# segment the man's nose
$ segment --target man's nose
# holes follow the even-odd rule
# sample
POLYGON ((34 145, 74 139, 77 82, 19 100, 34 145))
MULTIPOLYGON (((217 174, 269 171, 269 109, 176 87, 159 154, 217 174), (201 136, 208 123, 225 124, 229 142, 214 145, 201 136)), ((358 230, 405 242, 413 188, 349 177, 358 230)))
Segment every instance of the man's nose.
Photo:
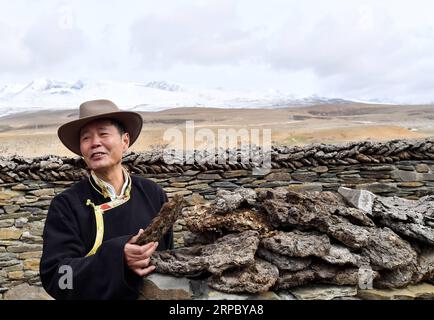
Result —
POLYGON ((93 135, 91 138, 91 147, 93 148, 97 147, 101 145, 99 136, 97 135, 93 135))

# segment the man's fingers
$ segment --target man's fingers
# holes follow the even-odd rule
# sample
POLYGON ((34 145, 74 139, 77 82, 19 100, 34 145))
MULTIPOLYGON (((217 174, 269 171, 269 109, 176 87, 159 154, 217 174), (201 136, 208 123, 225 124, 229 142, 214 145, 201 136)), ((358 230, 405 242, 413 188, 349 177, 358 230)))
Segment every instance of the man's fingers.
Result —
POLYGON ((148 267, 150 262, 150 258, 146 258, 146 259, 136 261, 132 263, 132 267, 136 269, 142 269, 148 267))
POLYGON ((153 271, 155 270, 155 266, 151 265, 146 268, 142 269, 134 269, 134 272, 140 276, 142 276, 142 277, 147 275, 153 271))
POLYGON ((145 248, 145 250, 143 254, 145 256, 150 257, 156 249, 158 245, 158 242, 151 242, 150 244, 149 242, 149 247, 147 248, 145 248))
POLYGON ((127 255, 133 257, 131 258, 143 259, 151 256, 153 252, 154 252, 158 245, 158 243, 151 242, 141 246, 133 244, 126 244, 126 253, 127 255))
POLYGON ((145 231, 142 229, 140 229, 138 233, 129 240, 128 243, 135 243, 138 239, 138 237, 145 231))

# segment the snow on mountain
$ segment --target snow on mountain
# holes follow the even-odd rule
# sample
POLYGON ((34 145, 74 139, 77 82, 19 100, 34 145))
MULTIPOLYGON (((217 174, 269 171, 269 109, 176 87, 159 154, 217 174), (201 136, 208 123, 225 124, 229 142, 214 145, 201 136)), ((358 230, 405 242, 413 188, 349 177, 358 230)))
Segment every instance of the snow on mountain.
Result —
POLYGON ((269 90, 264 92, 256 91, 247 92, 219 89, 197 90, 185 88, 177 84, 169 83, 165 81, 154 81, 146 83, 128 82, 100 81, 95 82, 79 80, 75 82, 58 81, 47 79, 38 79, 26 84, 13 84, 0 87, 0 116, 19 112, 43 110, 76 109, 83 101, 103 98, 112 100, 125 110, 148 111, 156 111, 178 107, 209 107, 232 108, 273 108, 300 105, 306 105, 332 103, 346 103, 351 101, 340 99, 332 99, 316 96, 302 97, 284 93, 276 90, 269 90))
POLYGON ((166 91, 183 91, 182 87, 178 85, 169 83, 165 81, 153 81, 146 84, 145 87, 163 90, 166 91))

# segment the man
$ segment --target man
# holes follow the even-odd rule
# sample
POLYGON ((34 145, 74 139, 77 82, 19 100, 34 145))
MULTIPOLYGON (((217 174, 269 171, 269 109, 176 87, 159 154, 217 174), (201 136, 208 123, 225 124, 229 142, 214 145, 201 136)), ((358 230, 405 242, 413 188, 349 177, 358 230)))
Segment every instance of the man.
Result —
POLYGON ((121 163, 123 154, 136 140, 140 134, 143 122, 141 116, 134 112, 120 111, 114 103, 108 100, 94 100, 83 103, 80 107, 79 119, 62 125, 58 131, 59 138, 68 149, 82 157, 90 170, 89 176, 53 198, 49 208, 43 235, 44 243, 40 266, 40 272, 42 283, 46 291, 56 299, 137 299, 143 278, 156 268, 150 264, 150 257, 155 250, 165 250, 173 247, 173 238, 171 230, 157 243, 150 243, 140 246, 135 244, 136 239, 159 212, 167 197, 162 188, 150 180, 136 176, 130 176, 121 163))

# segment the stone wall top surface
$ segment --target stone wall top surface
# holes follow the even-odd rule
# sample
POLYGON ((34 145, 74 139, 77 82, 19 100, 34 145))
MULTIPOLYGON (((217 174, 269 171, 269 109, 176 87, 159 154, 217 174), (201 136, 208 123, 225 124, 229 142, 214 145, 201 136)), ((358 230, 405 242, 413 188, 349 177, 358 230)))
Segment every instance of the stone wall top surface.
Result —
MULTIPOLYGON (((370 141, 352 142, 341 144, 325 144, 319 143, 302 146, 273 146, 270 151, 271 169, 284 168, 295 170, 305 167, 314 167, 336 165, 384 164, 410 160, 434 160, 434 137, 430 138, 413 140, 393 140, 385 142, 374 142, 370 141)), ((215 154, 207 154, 203 151, 184 152, 179 155, 176 162, 168 165, 164 157, 167 151, 161 146, 149 151, 137 153, 133 152, 127 153, 124 157, 123 162, 133 173, 142 174, 177 173, 184 173, 190 170, 206 171, 215 170, 229 171, 234 170, 249 170, 263 165, 263 158, 262 149, 258 147, 251 147, 249 161, 241 161, 242 150, 238 149, 221 150, 215 154), (219 157, 227 157, 236 155, 237 161, 225 161, 219 163, 219 157), (209 157, 216 161, 202 161, 205 157, 209 157)), ((34 158, 28 158, 17 156, 0 157, 0 183, 21 181, 25 179, 51 181, 62 180, 77 181, 87 174, 83 160, 79 157, 74 158, 48 155, 34 158)), ((172 154, 176 153, 172 149, 172 154)))

